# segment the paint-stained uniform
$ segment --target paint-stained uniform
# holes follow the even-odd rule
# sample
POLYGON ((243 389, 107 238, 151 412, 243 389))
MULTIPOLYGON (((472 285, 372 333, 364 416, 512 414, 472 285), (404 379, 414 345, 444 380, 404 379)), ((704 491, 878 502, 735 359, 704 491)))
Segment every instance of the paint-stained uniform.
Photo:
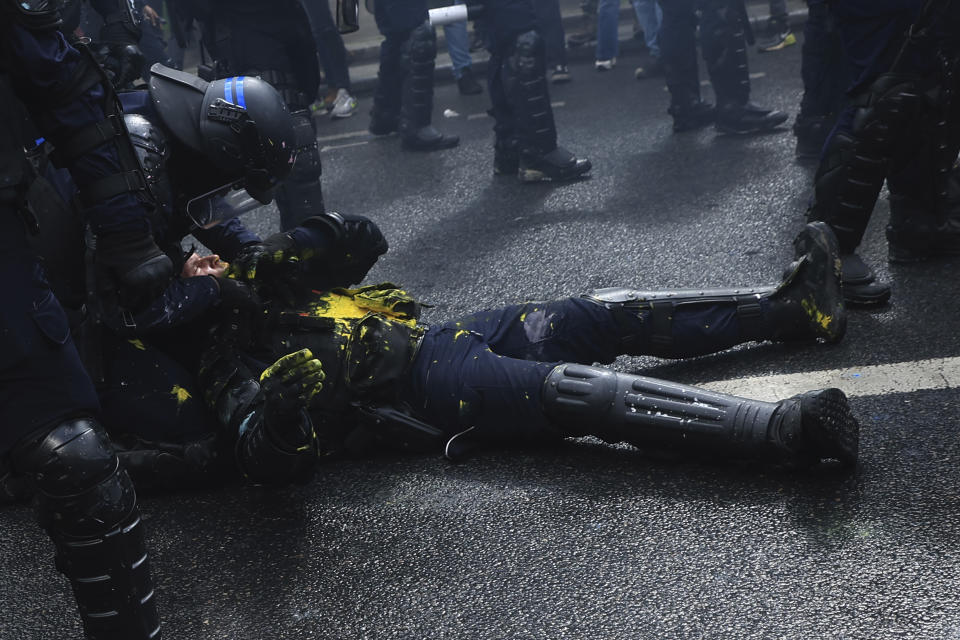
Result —
MULTIPOLYGON (((611 363, 620 355, 653 355, 675 359, 715 352, 747 341, 840 340, 845 327, 835 240, 825 224, 809 224, 796 245, 802 255, 779 285, 761 288, 647 292, 620 288, 599 290, 581 297, 511 305, 431 326, 419 322, 421 304, 390 282, 353 289, 335 287, 301 293, 301 300, 292 306, 276 300, 254 332, 254 348, 216 340, 203 357, 199 375, 201 392, 219 421, 190 438, 217 437, 233 451, 241 472, 253 482, 306 481, 319 457, 379 444, 441 448, 466 441, 504 444, 535 443, 567 436, 596 435, 609 440, 648 443, 676 442, 678 446, 764 459, 837 458, 850 463, 856 456, 857 427, 841 391, 814 392, 775 403, 762 403, 590 366, 593 362, 611 363), (308 362, 326 375, 302 386, 279 365, 287 359, 297 366, 308 362), (281 391, 289 410, 270 418, 270 390, 280 379, 294 383, 281 391), (827 432, 808 437, 803 429, 827 432), (289 399, 301 398, 291 412, 289 399)), ((209 478, 209 469, 190 469, 190 460, 182 455, 176 464, 180 481, 190 473, 209 478)), ((171 479, 145 470, 147 480, 166 487, 171 479)), ((136 478, 144 468, 127 463, 136 478)), ((220 326, 220 332, 230 336, 233 328, 220 326)))

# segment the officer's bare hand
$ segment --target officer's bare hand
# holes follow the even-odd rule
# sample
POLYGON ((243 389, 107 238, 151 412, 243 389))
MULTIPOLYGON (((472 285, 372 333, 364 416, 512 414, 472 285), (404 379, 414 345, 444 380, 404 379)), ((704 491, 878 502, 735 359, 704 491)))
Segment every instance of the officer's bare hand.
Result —
POLYGON ((155 27, 159 27, 161 22, 161 18, 157 12, 149 5, 144 5, 142 10, 143 18, 149 22, 155 27))

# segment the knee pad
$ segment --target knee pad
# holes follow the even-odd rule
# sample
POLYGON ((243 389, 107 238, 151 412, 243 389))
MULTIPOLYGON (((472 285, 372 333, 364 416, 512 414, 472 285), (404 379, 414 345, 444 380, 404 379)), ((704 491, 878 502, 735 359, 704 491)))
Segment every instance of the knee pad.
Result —
POLYGON ((511 58, 511 65, 520 77, 525 78, 534 77, 543 73, 545 69, 545 45, 543 39, 537 31, 531 30, 520 34, 516 37, 514 54, 511 58))
POLYGON ((916 78, 906 75, 888 73, 880 76, 873 82, 864 94, 854 101, 856 108, 852 123, 852 133, 861 143, 877 148, 888 156, 897 151, 897 143, 902 140, 909 124, 921 113, 923 97, 917 86, 916 78))
POLYGON ((405 44, 405 48, 412 62, 417 63, 435 59, 437 51, 436 34, 434 30, 431 26, 425 24, 418 27, 412 31, 405 44))
POLYGON ((105 432, 100 424, 91 418, 78 418, 56 424, 45 436, 18 447, 12 454, 15 469, 32 477, 40 497, 40 518, 42 527, 71 537, 84 538, 104 534, 122 522, 137 505, 133 485, 126 473, 120 469, 118 459, 105 432))

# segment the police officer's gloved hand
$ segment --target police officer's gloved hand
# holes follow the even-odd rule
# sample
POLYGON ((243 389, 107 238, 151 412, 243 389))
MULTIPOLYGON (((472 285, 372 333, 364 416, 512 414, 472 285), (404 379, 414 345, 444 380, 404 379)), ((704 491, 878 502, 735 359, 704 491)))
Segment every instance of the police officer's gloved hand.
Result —
POLYGON ((101 289, 115 289, 119 304, 136 313, 161 295, 169 284, 173 274, 173 265, 171 260, 155 243, 150 234, 122 232, 98 237, 96 247, 96 265, 104 281, 100 283, 101 289))
POLYGON ((343 258, 342 269, 344 277, 351 285, 361 282, 380 256, 388 251, 388 243, 377 225, 365 217, 344 215, 341 214, 343 218, 345 254, 343 258))
POLYGON ((221 341, 238 346, 249 345, 258 328, 263 315, 263 304, 251 286, 245 283, 229 278, 214 277, 220 291, 220 300, 217 307, 220 315, 220 327, 219 336, 221 341))
POLYGON ((264 415, 264 422, 271 435, 279 440, 281 445, 294 448, 304 445, 303 424, 310 421, 301 421, 301 412, 310 408, 322 389, 325 376, 321 362, 315 358, 309 349, 304 349, 280 358, 260 375, 260 384, 265 396, 264 415))
POLYGON ((230 264, 228 274, 243 281, 256 284, 265 296, 278 299, 292 307, 296 301, 296 292, 300 283, 300 249, 296 241, 289 234, 280 232, 272 235, 262 242, 244 247, 230 264))
POLYGON ((102 65, 115 89, 120 90, 129 88, 142 75, 145 64, 145 56, 136 44, 126 43, 106 43, 100 45, 95 54, 96 59, 102 65))
POLYGON ((305 220, 295 229, 290 232, 307 249, 302 252, 301 272, 311 288, 320 289, 349 286, 361 282, 380 257, 388 250, 388 244, 378 226, 367 217, 328 212, 305 220))

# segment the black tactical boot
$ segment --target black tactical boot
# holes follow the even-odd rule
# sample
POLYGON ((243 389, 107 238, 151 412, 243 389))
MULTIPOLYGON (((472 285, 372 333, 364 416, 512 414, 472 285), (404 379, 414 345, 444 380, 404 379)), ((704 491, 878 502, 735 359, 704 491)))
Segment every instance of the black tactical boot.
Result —
POLYGON ((509 139, 498 138, 495 143, 494 166, 494 175, 506 175, 519 176, 520 159, 519 144, 517 138, 507 138, 509 139))
POLYGON ((775 464, 802 466, 830 459, 852 466, 858 458, 859 426, 842 391, 838 389, 811 391, 774 403, 751 400, 667 381, 621 373, 598 367, 575 364, 560 364, 545 379, 542 397, 544 411, 563 436, 595 435, 609 442, 627 442, 639 447, 669 451, 673 453, 688 452, 713 458, 749 459, 775 464))
POLYGON ((713 104, 699 100, 685 104, 673 104, 668 108, 668 112, 673 118, 673 131, 678 133, 702 128, 716 121, 717 113, 713 104))
POLYGON ((593 166, 589 160, 577 157, 562 147, 557 146, 553 151, 543 154, 526 151, 520 152, 518 176, 520 181, 525 183, 549 181, 561 181, 570 180, 587 174, 593 166))
POLYGON ((788 270, 786 278, 769 297, 770 324, 773 328, 771 339, 782 341, 800 340, 819 338, 831 343, 841 340, 846 330, 846 315, 841 287, 841 263, 834 234, 825 222, 808 223, 794 241, 796 260, 788 270))
POLYGON ((412 135, 404 135, 402 139, 402 148, 415 151, 431 151, 451 148, 459 145, 459 137, 455 135, 444 135, 431 125, 417 129, 412 135))
POLYGON ((716 130, 722 133, 735 134, 740 135, 768 131, 784 123, 788 118, 788 114, 781 111, 766 109, 749 102, 745 104, 726 104, 718 107, 716 119, 716 130))
POLYGON ((884 304, 890 299, 891 289, 888 284, 876 282, 874 271, 855 253, 841 255, 842 283, 844 300, 851 305, 864 306, 871 306, 884 304))
POLYGON ((370 111, 371 119, 369 127, 370 134, 381 136, 397 132, 399 128, 399 117, 397 113, 388 113, 374 109, 370 111))
POLYGON ((433 102, 436 47, 436 38, 433 28, 428 25, 423 25, 413 30, 401 49, 401 66, 405 71, 401 91, 401 106, 399 116, 399 129, 402 139, 402 149, 416 151, 430 151, 450 148, 459 144, 459 137, 443 135, 431 125, 433 102))

